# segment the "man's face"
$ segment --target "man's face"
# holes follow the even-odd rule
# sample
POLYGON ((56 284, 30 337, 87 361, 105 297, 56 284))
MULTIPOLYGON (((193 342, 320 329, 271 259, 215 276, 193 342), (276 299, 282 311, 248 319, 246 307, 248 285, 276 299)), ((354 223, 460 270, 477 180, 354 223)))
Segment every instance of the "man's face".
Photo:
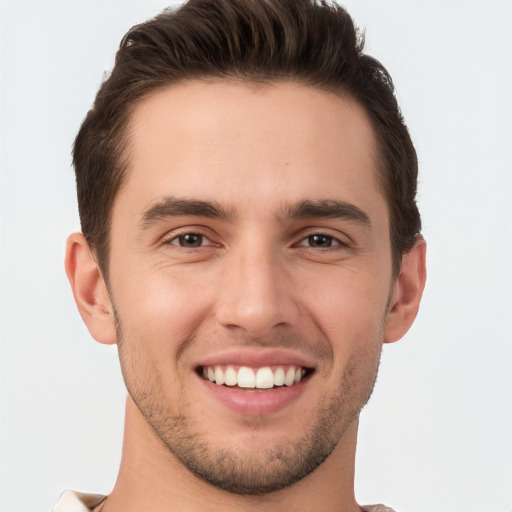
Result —
POLYGON ((368 399, 375 381, 393 284, 387 206, 377 183, 375 138, 365 113, 354 101, 296 84, 282 83, 269 86, 252 86, 232 81, 194 82, 159 91, 140 103, 130 123, 129 175, 115 202, 112 219, 109 275, 111 300, 116 312, 121 364, 130 395, 153 430, 177 460, 211 484, 239 493, 263 493, 290 485, 314 470, 331 454, 368 399))

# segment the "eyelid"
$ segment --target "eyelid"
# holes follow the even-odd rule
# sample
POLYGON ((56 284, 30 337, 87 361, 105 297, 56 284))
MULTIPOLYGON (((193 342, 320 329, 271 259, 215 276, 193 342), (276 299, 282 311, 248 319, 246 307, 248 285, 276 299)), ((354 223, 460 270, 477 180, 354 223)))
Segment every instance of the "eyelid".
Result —
POLYGON ((314 233, 308 235, 304 237, 300 240, 298 245, 303 246, 307 245, 304 242, 308 241, 309 238, 317 235, 332 239, 333 245, 336 246, 343 245, 343 244, 340 240, 335 237, 334 236, 323 233, 314 233))
POLYGON ((216 246, 221 245, 214 241, 214 235, 211 230, 206 228, 202 226, 185 226, 183 227, 174 229, 166 233, 161 239, 162 245, 171 245, 175 246, 180 247, 179 243, 175 243, 179 238, 189 234, 194 234, 203 237, 208 243, 200 245, 197 249, 208 246, 216 246))
POLYGON ((181 248, 185 248, 179 243, 179 239, 185 236, 190 235, 195 235, 202 238, 202 243, 197 247, 190 247, 185 249, 197 249, 205 246, 212 245, 211 240, 205 235, 200 233, 192 232, 187 232, 182 234, 177 235, 169 239, 166 243, 170 245, 175 245, 181 248), (209 242, 211 243, 204 243, 209 242))
POLYGON ((334 250, 346 248, 348 244, 335 237, 331 235, 327 235, 323 233, 313 233, 315 234, 308 235, 300 240, 296 246, 316 251, 321 251, 325 252, 330 250, 334 250), (312 236, 316 236, 314 235, 319 235, 323 236, 332 240, 331 245, 326 247, 318 246, 316 247, 309 244, 308 239, 312 236))
POLYGON ((302 243, 310 237, 315 235, 319 235, 331 238, 337 243, 332 248, 345 247, 349 247, 353 242, 351 238, 346 234, 339 231, 335 231, 328 228, 313 227, 302 231, 297 234, 298 241, 293 245, 300 246, 307 246, 302 243))

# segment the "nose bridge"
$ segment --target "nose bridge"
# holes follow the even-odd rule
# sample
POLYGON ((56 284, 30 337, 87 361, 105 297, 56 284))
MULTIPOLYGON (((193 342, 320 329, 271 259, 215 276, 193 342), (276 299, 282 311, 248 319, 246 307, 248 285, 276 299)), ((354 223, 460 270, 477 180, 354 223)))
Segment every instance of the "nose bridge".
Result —
POLYGON ((290 324, 296 321, 297 315, 297 309, 294 300, 290 292, 290 287, 280 251, 268 243, 243 243, 233 250, 227 262, 224 274, 225 279, 222 285, 222 292, 218 307, 218 319, 223 326, 239 328, 254 337, 260 337, 265 335, 276 326, 290 324))

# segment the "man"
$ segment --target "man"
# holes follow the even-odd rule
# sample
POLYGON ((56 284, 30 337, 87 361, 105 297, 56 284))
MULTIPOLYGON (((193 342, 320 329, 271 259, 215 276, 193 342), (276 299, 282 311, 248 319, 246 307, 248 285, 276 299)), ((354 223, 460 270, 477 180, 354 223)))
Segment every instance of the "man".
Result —
POLYGON ((81 510, 118 511, 370 511, 390 510, 382 506, 359 507, 353 494, 354 462, 359 413, 372 393, 383 343, 395 342, 405 334, 416 316, 425 282, 425 245, 415 200, 417 173, 416 154, 396 103, 390 77, 379 63, 364 53, 349 15, 339 6, 307 0, 190 0, 186 5, 133 28, 123 39, 112 74, 101 87, 76 139, 74 157, 82 231, 69 236, 65 266, 81 316, 97 342, 118 345, 122 371, 128 392, 124 446, 118 479, 109 497, 66 492, 53 511, 81 510))

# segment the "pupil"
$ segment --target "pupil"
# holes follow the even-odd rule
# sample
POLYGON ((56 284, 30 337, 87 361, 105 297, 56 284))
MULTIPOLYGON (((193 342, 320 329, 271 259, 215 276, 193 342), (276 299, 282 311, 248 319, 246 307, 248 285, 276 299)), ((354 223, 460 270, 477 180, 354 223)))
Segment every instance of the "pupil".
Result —
POLYGON ((202 235, 194 234, 187 234, 180 237, 180 245, 183 247, 188 247, 188 248, 201 246, 202 240, 202 235))
POLYGON ((313 246, 320 247, 331 247, 332 245, 332 239, 330 236, 322 235, 316 234, 318 235, 312 235, 308 237, 308 239, 309 243, 313 246))

